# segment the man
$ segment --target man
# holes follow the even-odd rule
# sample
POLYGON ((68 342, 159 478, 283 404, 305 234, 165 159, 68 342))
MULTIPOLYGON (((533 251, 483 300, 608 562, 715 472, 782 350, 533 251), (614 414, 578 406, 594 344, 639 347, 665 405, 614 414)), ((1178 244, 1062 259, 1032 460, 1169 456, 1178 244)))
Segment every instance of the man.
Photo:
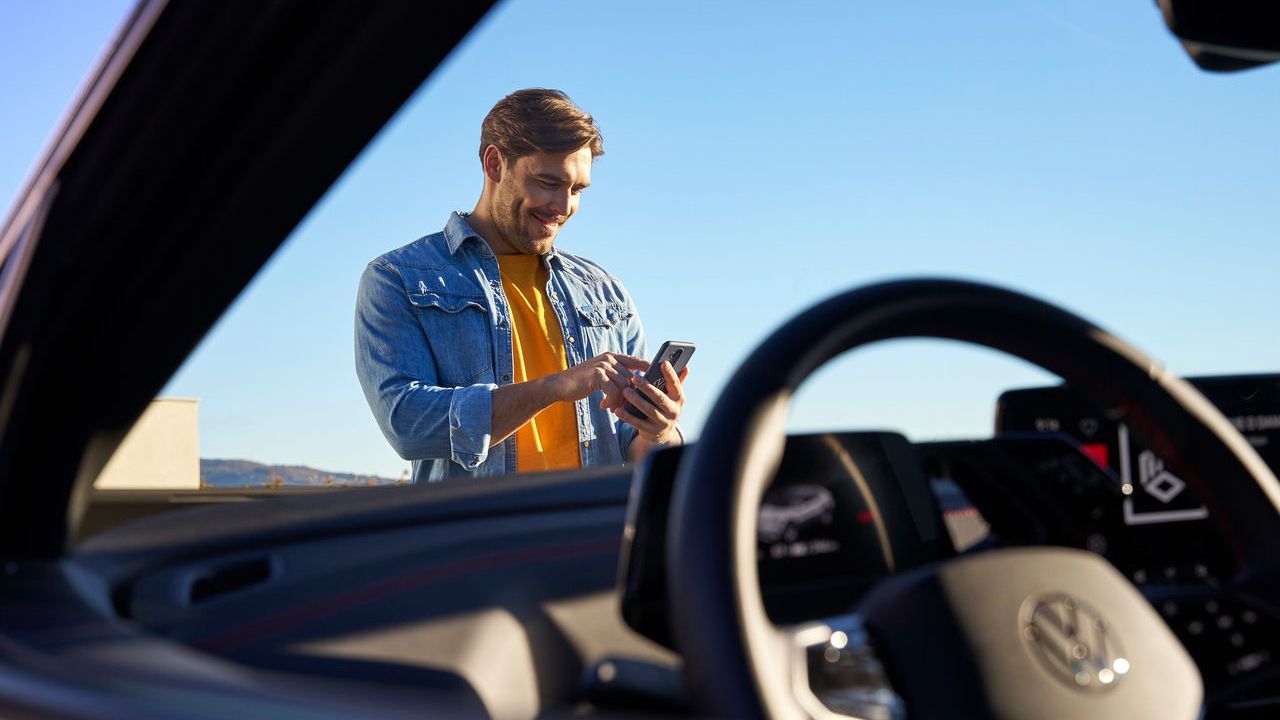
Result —
POLYGON ((632 372, 647 369, 643 329, 631 298, 619 281, 593 262, 553 247, 558 232, 577 210, 594 159, 604 153, 596 122, 557 90, 520 90, 498 102, 483 121, 480 153, 485 185, 472 213, 452 213, 444 230, 381 256, 369 264, 360 280, 355 323, 356 368, 365 396, 386 438, 401 456, 412 461, 414 481, 615 464, 636 459, 655 446, 682 442, 676 423, 685 401, 680 379, 665 362, 666 394, 632 372), (638 416, 624 408, 635 404, 638 416))

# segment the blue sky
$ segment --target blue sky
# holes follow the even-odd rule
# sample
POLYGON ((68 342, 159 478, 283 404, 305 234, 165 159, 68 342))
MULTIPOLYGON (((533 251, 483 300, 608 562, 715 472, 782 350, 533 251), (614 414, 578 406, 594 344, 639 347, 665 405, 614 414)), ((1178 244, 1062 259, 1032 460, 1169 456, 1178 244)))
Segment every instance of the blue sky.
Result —
MULTIPOLYGON (((1280 265, 1280 148, 1273 125, 1280 112, 1280 67, 1222 76, 1197 71, 1164 29, 1153 3, 1143 1, 916 3, 619 3, 517 0, 500 5, 420 90, 309 216, 164 392, 201 398, 201 454, 397 476, 404 465, 379 436, 353 376, 350 319, 356 281, 368 259, 441 227, 451 209, 471 209, 480 191, 478 124, 495 100, 520 86, 558 86, 598 118, 607 146, 579 211, 557 241, 619 274, 637 299, 651 342, 684 338, 700 345, 691 369, 685 424, 694 436, 732 370, 771 327, 830 293, 870 281, 920 274, 981 279, 1046 297, 1099 322, 1185 374, 1280 370, 1274 273, 1280 265)), ((931 341, 902 341, 843 357, 803 387, 793 412, 792 428, 894 427, 918 438, 989 434, 994 399, 1001 389, 1051 380, 1037 370, 986 351, 931 341)), ((0 4, 0 124, 0 195, 11 196, 126 4, 60 1, 0 4)))

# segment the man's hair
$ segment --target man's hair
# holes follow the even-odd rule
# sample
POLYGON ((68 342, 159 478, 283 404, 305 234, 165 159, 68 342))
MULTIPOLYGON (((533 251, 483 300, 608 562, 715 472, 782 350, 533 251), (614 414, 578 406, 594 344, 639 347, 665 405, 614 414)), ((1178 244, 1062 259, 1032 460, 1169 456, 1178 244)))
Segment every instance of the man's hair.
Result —
POLYGON ((482 159, 486 148, 490 145, 496 146, 508 161, 538 152, 567 153, 589 146, 593 159, 604 154, 602 135, 592 116, 579 109, 564 92, 552 89, 532 88, 517 91, 503 98, 489 111, 482 124, 480 155, 482 159))

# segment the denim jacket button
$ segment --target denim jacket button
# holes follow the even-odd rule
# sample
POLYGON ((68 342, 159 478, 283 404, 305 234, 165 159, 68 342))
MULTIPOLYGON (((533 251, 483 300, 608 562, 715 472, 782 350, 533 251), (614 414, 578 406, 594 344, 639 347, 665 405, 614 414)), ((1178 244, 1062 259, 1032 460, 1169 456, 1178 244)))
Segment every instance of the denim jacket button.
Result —
POLYGON ((585 448, 589 448, 590 446, 590 441, 584 441, 583 443, 583 447, 585 448))
POLYGON ((572 343, 576 342, 575 341, 574 337, 570 336, 567 339, 568 342, 572 344, 572 343))
POLYGON ((510 375, 504 373, 502 376, 502 380, 505 382, 510 380, 510 375))

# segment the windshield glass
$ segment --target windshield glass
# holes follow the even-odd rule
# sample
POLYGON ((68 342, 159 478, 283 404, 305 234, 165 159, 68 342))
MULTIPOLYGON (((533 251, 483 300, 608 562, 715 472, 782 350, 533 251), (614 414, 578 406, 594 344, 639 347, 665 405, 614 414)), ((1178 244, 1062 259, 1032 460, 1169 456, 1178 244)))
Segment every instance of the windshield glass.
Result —
MULTIPOLYGON (((1280 166, 1273 126, 1280 109, 1276 67, 1216 76, 1193 67, 1150 3, 971 3, 933 6, 830 3, 798 9, 772 3, 620 5, 512 0, 498 5, 436 72, 299 227, 162 393, 180 419, 159 423, 197 441, 205 484, 372 484, 408 481, 411 471, 380 431, 353 369, 352 320, 360 276, 371 259, 445 227, 451 212, 472 210, 481 194, 480 123, 496 101, 520 87, 557 87, 597 120, 606 153, 590 165, 591 183, 554 246, 591 260, 620 280, 633 299, 652 352, 667 339, 696 342, 680 424, 687 439, 696 439, 714 400, 752 347, 790 315, 835 292, 882 279, 924 275, 977 279, 1042 297, 1092 319, 1186 375, 1274 371, 1279 348, 1272 314, 1280 166), (236 475, 233 459, 276 469, 236 475)), ((1005 389, 1057 381, 1041 371, 986 351, 931 341, 901 341, 859 352, 824 369, 804 387, 792 411, 792 429, 889 428, 918 439, 991 435, 995 397, 1005 389)))

